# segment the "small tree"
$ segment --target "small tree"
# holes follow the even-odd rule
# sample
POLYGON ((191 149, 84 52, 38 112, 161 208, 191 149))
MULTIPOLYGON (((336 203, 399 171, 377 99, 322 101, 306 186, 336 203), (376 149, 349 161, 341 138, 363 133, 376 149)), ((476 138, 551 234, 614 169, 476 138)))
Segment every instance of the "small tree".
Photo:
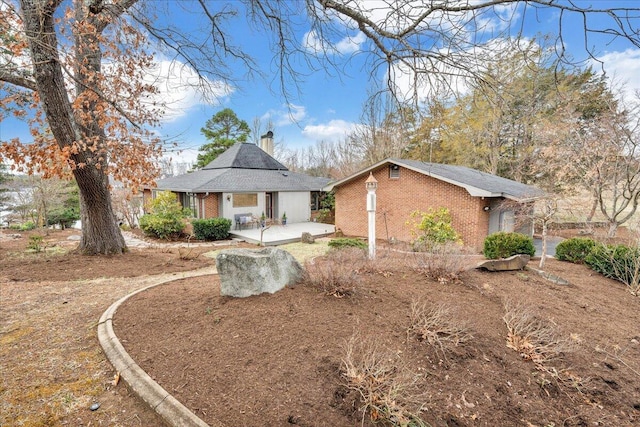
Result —
POLYGON ((460 237, 453 227, 451 215, 447 208, 441 207, 435 210, 431 208, 426 212, 422 212, 417 210, 411 213, 411 218, 413 221, 413 228, 412 233, 415 238, 413 244, 415 250, 430 250, 437 246, 451 242, 461 242, 460 237), (415 218, 420 218, 417 223, 415 218))

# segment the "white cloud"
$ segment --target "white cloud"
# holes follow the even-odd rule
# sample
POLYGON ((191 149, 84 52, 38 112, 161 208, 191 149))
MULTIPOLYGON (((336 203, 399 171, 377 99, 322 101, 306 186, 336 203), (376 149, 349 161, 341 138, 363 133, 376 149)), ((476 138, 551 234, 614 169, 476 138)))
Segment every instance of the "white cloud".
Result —
POLYGON ((311 125, 306 125, 301 133, 307 138, 318 141, 324 140, 325 141, 338 141, 344 138, 348 134, 354 130, 357 124, 338 119, 332 120, 325 124, 311 125))
POLYGON ((170 122, 187 115, 190 109, 198 105, 218 105, 222 99, 231 95, 235 91, 233 87, 224 82, 210 80, 206 78, 201 79, 193 68, 177 61, 172 61, 161 59, 154 68, 150 69, 144 78, 145 83, 152 84, 158 89, 159 93, 151 97, 150 102, 165 105, 165 113, 162 119, 165 122, 170 122))
POLYGON ((344 38, 337 43, 335 47, 338 53, 343 54, 347 54, 356 52, 360 50, 361 44, 365 42, 366 38, 363 32, 359 32, 353 37, 348 36, 344 38))
MULTIPOLYGON (((619 83, 623 83, 625 97, 631 98, 636 90, 640 90, 640 79, 637 78, 640 74, 640 49, 634 49, 630 48, 624 51, 610 52, 597 59, 604 63, 603 68, 614 84, 619 83)), ((601 65, 594 62, 594 70, 598 70, 601 65)))
POLYGON ((308 31, 303 37, 303 45, 307 51, 316 54, 320 54, 341 55, 354 53, 359 51, 361 45, 366 41, 366 37, 363 32, 359 32, 354 36, 348 35, 335 43, 321 39, 315 31, 308 31))
POLYGON ((299 123, 307 117, 306 107, 293 104, 283 105, 282 109, 276 110, 270 110, 261 117, 262 120, 267 121, 272 120, 275 126, 290 126, 288 125, 299 123))

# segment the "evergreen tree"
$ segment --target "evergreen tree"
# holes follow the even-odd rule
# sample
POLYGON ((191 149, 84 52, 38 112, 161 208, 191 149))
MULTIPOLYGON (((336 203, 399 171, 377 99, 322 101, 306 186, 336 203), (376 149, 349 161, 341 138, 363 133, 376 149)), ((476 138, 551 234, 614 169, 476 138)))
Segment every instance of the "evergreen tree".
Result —
POLYGON ((210 119, 206 123, 205 127, 201 128, 201 132, 209 142, 201 146, 199 150, 203 152, 198 155, 196 164, 194 166, 195 169, 201 169, 216 158, 231 146, 237 142, 246 142, 251 132, 250 128, 246 121, 239 119, 233 110, 226 108, 217 113, 210 119))

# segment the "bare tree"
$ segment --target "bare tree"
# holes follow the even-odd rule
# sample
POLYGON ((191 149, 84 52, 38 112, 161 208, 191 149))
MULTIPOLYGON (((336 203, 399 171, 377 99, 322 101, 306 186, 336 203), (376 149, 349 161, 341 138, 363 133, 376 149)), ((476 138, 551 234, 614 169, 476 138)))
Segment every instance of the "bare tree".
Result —
MULTIPOLYGON (((614 237, 618 227, 633 218, 637 211, 640 200, 640 102, 627 110, 616 111, 613 105, 605 125, 606 132, 605 145, 609 147, 610 151, 601 157, 602 161, 595 167, 595 191, 598 196, 598 207, 609 223, 608 237, 614 237)), ((636 100, 640 101, 640 95, 636 100)))
MULTIPOLYGON (((584 54, 597 61, 599 41, 603 36, 626 40, 636 47, 640 47, 640 38, 637 31, 640 19, 637 6, 623 1, 609 1, 606 8, 595 8, 588 2, 541 0, 522 1, 516 0, 442 1, 417 2, 410 0, 384 0, 373 7, 367 2, 332 0, 317 0, 323 9, 315 8, 316 26, 319 35, 326 42, 334 32, 343 27, 357 29, 365 35, 373 46, 369 57, 371 69, 387 76, 387 83, 392 92, 402 99, 418 103, 422 94, 420 89, 439 92, 447 88, 455 92, 470 77, 481 77, 485 69, 499 63, 499 58, 492 56, 496 42, 527 39, 523 31, 530 24, 536 24, 541 10, 554 11, 557 30, 550 30, 556 37, 551 41, 559 65, 578 63, 565 49, 565 39, 570 31, 575 36, 576 28, 565 25, 565 19, 578 18, 583 25, 580 31, 584 40, 574 44, 584 46, 584 54), (342 18, 339 22, 321 19, 336 13, 342 18), (410 84, 402 86, 402 77, 408 79, 410 84)), ((519 41, 512 45, 513 49, 519 49, 519 41)))
POLYGON ((114 207, 114 210, 118 219, 130 228, 136 228, 138 225, 138 220, 142 213, 142 208, 143 202, 140 194, 133 194, 130 189, 121 187, 112 189, 112 195, 114 207))
MULTIPOLYGON (((546 135, 550 141, 541 154, 541 160, 548 170, 553 171, 552 180, 556 186, 576 186, 592 194, 594 201, 592 209, 587 219, 589 224, 597 207, 609 224, 608 237, 614 237, 618 227, 634 217, 640 203, 640 97, 636 99, 635 104, 611 97, 600 98, 600 112, 589 117, 574 109, 559 111, 554 120, 556 124, 551 135, 546 135)), ((541 132, 540 137, 545 138, 545 133, 541 132)))

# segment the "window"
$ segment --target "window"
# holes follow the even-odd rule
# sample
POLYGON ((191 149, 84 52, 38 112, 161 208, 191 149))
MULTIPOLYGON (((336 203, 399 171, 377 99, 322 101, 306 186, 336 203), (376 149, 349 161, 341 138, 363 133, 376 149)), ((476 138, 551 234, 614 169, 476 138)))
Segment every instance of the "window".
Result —
POLYGON ((194 217, 198 217, 198 209, 197 198, 194 193, 182 193, 182 198, 181 203, 184 208, 190 209, 190 216, 194 217))
POLYGON ((391 164, 389 167, 389 178, 393 179, 397 179, 400 178, 400 167, 399 165, 391 164))
POLYGON ((316 191, 312 191, 314 192, 311 192, 311 204, 310 202, 311 211, 318 211, 320 208, 320 202, 321 196, 320 198, 321 193, 316 191))
POLYGON ((233 208, 246 207, 258 207, 258 197, 257 193, 233 193, 232 197, 233 197, 233 208))

